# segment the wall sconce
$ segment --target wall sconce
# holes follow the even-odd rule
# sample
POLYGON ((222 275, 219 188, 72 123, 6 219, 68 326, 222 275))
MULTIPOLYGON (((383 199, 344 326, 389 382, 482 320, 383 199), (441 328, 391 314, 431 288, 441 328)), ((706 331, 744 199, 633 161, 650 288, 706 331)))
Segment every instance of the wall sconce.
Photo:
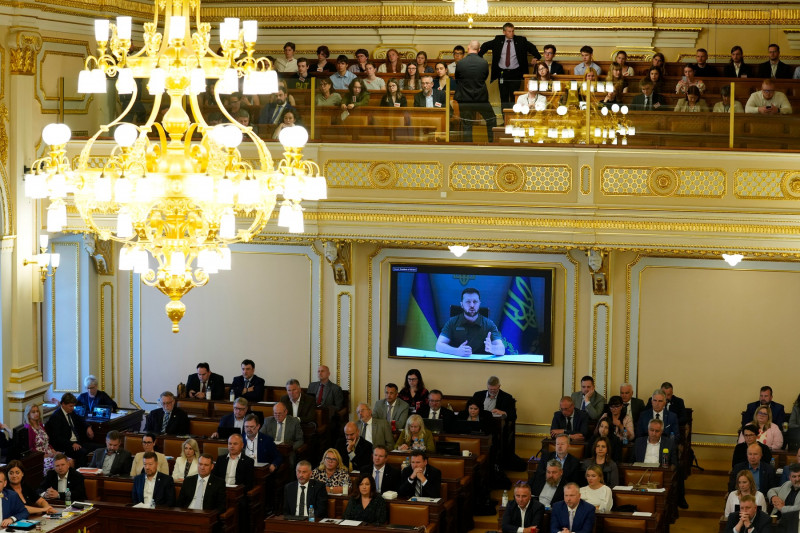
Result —
POLYGON ((24 266, 33 265, 38 265, 39 269, 41 283, 44 284, 47 277, 53 277, 60 263, 60 254, 56 253, 48 253, 48 235, 44 234, 39 236, 40 253, 36 255, 33 259, 26 259, 22 262, 24 266), (47 269, 51 266, 51 270, 47 269))

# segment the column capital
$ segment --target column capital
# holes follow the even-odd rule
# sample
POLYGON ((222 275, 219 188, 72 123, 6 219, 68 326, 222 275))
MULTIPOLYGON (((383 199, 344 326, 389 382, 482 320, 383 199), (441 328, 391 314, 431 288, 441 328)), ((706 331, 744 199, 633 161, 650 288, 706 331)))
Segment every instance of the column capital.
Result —
POLYGON ((37 66, 37 56, 42 47, 42 38, 37 29, 32 27, 14 26, 9 30, 10 62, 10 75, 20 75, 31 76, 35 75, 37 66))

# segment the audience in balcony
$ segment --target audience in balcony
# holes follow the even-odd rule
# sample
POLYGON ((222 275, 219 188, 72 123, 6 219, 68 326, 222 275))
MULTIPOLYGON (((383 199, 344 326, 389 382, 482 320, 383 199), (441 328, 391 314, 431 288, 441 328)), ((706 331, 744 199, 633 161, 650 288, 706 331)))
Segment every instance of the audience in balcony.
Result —
POLYGON ((630 77, 634 75, 634 71, 632 67, 627 64, 628 55, 623 49, 617 52, 614 60, 620 67, 621 72, 623 77, 630 77))
POLYGON ((450 83, 450 90, 455 91, 455 80, 451 79, 448 74, 447 67, 444 62, 437 62, 435 67, 434 90, 446 91, 448 80, 450 83))
POLYGON ((449 75, 455 74, 456 66, 459 61, 464 58, 466 52, 465 48, 461 45, 456 45, 453 49, 453 60, 447 67, 449 75))
POLYGON ((667 109, 667 102, 662 94, 655 92, 654 87, 654 83, 648 77, 640 82, 640 87, 641 93, 633 98, 631 105, 631 110, 654 111, 662 111, 667 109))
POLYGON ((544 60, 540 60, 535 63, 533 71, 533 75, 535 80, 540 81, 548 81, 552 80, 552 74, 550 69, 544 60))
POLYGON ((342 110, 351 110, 357 107, 365 106, 369 104, 369 93, 364 86, 363 81, 359 78, 355 78, 350 83, 348 87, 348 91, 343 98, 341 106, 342 110))
POLYGON ((317 106, 328 107, 337 107, 341 105, 342 99, 340 94, 332 91, 332 83, 329 78, 325 77, 320 78, 318 83, 319 87, 319 91, 315 98, 315 103, 317 106))
POLYGON ((694 65, 688 64, 683 67, 684 76, 677 84, 675 90, 675 94, 686 94, 688 87, 697 87, 701 94, 705 92, 705 86, 704 82, 695 76, 695 69, 694 65))
POLYGON ((368 63, 369 57, 369 53, 365 48, 360 48, 355 51, 356 62, 348 67, 349 71, 355 74, 366 74, 366 68, 368 63))
POLYGON ((405 72, 406 76, 402 81, 402 90, 420 90, 421 86, 420 77, 418 73, 418 67, 415 63, 411 63, 406 67, 405 72))
POLYGON ((286 81, 290 89, 310 89, 311 85, 311 78, 314 77, 315 73, 309 71, 309 66, 307 58, 297 58, 297 71, 290 77, 286 81))
POLYGON ((400 81, 396 78, 391 78, 386 85, 386 92, 382 97, 380 103, 380 107, 407 107, 407 99, 400 91, 400 81))
POLYGON ((366 76, 362 80, 366 89, 370 91, 381 91, 385 90, 386 84, 384 80, 376 75, 377 70, 373 63, 367 63, 366 68, 366 76))
POLYGON ((287 42, 284 46, 284 57, 276 58, 274 67, 277 72, 286 73, 298 72, 298 60, 293 57, 297 46, 292 42, 287 42))
POLYGON ((434 73, 433 67, 428 66, 427 63, 428 57, 426 51, 418 51, 416 58, 416 63, 418 70, 420 74, 427 73, 434 73))
POLYGON ((516 103, 522 106, 526 106, 531 110, 537 109, 537 105, 542 108, 547 107, 547 98, 538 92, 538 82, 535 80, 528 80, 528 91, 517 98, 516 103))
POLYGON ((401 62, 399 58, 399 53, 394 48, 387 50, 385 62, 378 67, 378 73, 406 73, 406 65, 401 62))
POLYGON ((665 92, 665 88, 664 77, 661 70, 657 67, 651 67, 648 72, 648 77, 645 79, 649 79, 653 84, 653 92, 657 94, 661 94, 665 92))
POLYGON ((299 118, 295 109, 289 108, 284 111, 281 116, 280 122, 273 132, 272 139, 278 139, 281 131, 285 128, 295 126, 299 122, 299 118))
POLYGON ((767 78, 762 83, 762 89, 751 94, 746 104, 745 109, 745 113, 776 114, 792 114, 792 107, 785 93, 775 90, 775 83, 771 78, 767 78))
POLYGON ((579 50, 583 61, 574 68, 573 73, 576 75, 584 76, 588 69, 591 69, 595 71, 598 77, 601 75, 601 67, 593 62, 593 47, 586 45, 579 50))
POLYGON ((698 87, 692 86, 687 88, 686 97, 678 101, 675 107, 675 112, 708 112, 709 108, 705 100, 701 98, 701 93, 698 87))
POLYGON ((702 78, 717 77, 719 76, 715 68, 707 63, 708 59, 708 53, 703 47, 696 50, 695 76, 702 78))
POLYGON ((731 104, 730 94, 731 90, 730 85, 721 87, 720 92, 722 101, 715 104, 712 111, 715 112, 722 112, 729 113, 732 104, 735 113, 744 113, 744 108, 739 101, 735 101, 731 104))
POLYGON ((328 58, 330 57, 330 51, 328 47, 324 45, 322 45, 317 48, 316 53, 318 58, 318 62, 314 69, 317 72, 336 72, 336 67, 328 62, 328 58))
POLYGON ((553 59, 555 57, 557 50, 554 44, 546 44, 543 50, 543 61, 547 67, 551 76, 562 75, 565 73, 563 65, 553 59))
POLYGON ((666 61, 665 57, 663 53, 658 52, 653 55, 653 57, 651 60, 651 68, 657 68, 661 74, 662 78, 667 74, 665 69, 666 65, 666 61))
POLYGON ((759 65, 758 72, 758 77, 763 78, 770 78, 789 79, 793 77, 793 68, 780 60, 780 47, 776 44, 773 43, 768 46, 768 54, 769 60, 759 65))
POLYGON ((742 77, 746 78, 748 75, 748 68, 743 59, 743 50, 741 46, 736 45, 731 48, 731 58, 728 64, 725 66, 723 76, 732 78, 733 77, 737 78, 742 77))
POLYGON ((340 55, 337 57, 336 68, 336 72, 330 75, 331 81, 335 90, 347 90, 352 81, 358 77, 355 74, 348 70, 348 58, 344 55, 340 55))

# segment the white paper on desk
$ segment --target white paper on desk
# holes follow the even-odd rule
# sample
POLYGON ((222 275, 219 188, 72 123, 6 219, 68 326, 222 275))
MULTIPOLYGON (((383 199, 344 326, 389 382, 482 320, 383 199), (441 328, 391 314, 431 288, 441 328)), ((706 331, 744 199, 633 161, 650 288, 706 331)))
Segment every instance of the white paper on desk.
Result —
POLYGON ((646 468, 658 468, 660 467, 659 463, 652 463, 636 462, 631 465, 635 467, 646 468))
POLYGON ((226 487, 231 488, 238 486, 235 484, 226 484, 226 487))
POLYGON ((442 499, 437 497, 438 498, 426 497, 418 496, 414 499, 419 502, 433 503, 438 502, 442 499))
POLYGON ((648 487, 647 492, 654 492, 659 493, 664 492, 667 490, 664 488, 649 488, 648 487))
POLYGON ((344 526, 359 526, 363 523, 361 521, 351 520, 342 520, 339 524, 339 525, 344 526))
POLYGON ((341 121, 343 121, 349 116, 349 112, 345 110, 345 111, 342 112, 340 116, 341 121))
POLYGON ((652 516, 652 513, 648 512, 639 512, 637 511, 632 513, 632 516, 639 516, 648 517, 652 516))
POLYGON ((633 490, 633 486, 616 486, 612 489, 615 491, 631 491, 633 490))

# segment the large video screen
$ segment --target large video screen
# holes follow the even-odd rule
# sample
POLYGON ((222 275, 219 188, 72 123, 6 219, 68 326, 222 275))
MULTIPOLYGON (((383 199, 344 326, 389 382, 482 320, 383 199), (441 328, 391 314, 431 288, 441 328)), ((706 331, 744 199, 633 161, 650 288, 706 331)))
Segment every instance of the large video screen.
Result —
POLYGON ((552 363, 553 269, 540 269, 391 264, 389 357, 397 358, 522 363, 552 363))

